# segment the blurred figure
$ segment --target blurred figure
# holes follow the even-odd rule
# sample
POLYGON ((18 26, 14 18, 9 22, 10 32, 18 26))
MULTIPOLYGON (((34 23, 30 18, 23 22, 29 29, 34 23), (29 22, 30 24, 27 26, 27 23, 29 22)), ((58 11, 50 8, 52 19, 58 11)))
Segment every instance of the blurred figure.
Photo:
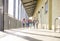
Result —
POLYGON ((39 21, 40 20, 36 19, 36 27, 38 30, 38 25, 39 21))
POLYGON ((35 28, 35 24, 36 20, 34 18, 33 23, 34 28, 35 28))
POLYGON ((25 19, 25 17, 22 22, 23 26, 24 28, 26 23, 25 19))
POLYGON ((33 20, 33 24, 34 28, 37 28, 38 30, 38 22, 39 24, 38 18, 33 20))
POLYGON ((30 29, 32 26, 32 20, 29 20, 28 22, 29 24, 30 29))
POLYGON ((26 27, 29 27, 29 23, 27 19, 26 22, 26 27))

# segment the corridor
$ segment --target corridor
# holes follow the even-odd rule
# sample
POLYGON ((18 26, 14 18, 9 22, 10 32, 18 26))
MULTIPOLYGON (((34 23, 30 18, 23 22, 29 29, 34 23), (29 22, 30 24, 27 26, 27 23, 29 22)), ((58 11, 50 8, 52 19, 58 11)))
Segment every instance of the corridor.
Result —
POLYGON ((0 41, 60 41, 60 6, 59 3, 60 5, 60 0, 0 0, 0 41))
POLYGON ((6 30, 4 32, 0 32, 0 41, 60 41, 60 33, 57 33, 45 31, 36 29, 29 29, 25 28, 27 29, 21 28, 16 29, 6 30), (47 33, 48 33, 48 34, 47 35, 47 33))

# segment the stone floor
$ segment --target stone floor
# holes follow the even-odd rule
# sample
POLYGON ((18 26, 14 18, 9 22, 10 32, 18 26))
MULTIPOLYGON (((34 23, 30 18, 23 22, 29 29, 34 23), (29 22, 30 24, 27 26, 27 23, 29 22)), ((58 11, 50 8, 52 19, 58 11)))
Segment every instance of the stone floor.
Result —
POLYGON ((20 29, 15 29, 5 30, 4 32, 0 32, 0 41, 60 41, 60 33, 52 32, 53 31, 49 32, 51 31, 46 31, 38 29, 24 29, 18 28, 20 29))

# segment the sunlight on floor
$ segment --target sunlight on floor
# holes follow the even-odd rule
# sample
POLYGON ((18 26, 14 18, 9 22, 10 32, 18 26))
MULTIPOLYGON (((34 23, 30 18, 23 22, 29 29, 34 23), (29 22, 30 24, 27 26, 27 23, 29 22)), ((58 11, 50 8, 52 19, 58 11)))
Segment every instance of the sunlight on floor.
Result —
MULTIPOLYGON (((36 31, 32 29, 33 30, 27 29, 12 29, 8 30, 3 31, 5 32, 0 32, 0 41, 54 41, 52 40, 56 41, 60 41, 60 37, 51 36, 47 35, 43 35, 44 33, 47 34, 47 32, 40 32, 36 30, 36 31), (42 33, 43 33, 43 34, 42 35, 42 33)), ((51 33, 51 32, 50 31, 50 33, 51 33)), ((48 34, 49 34, 49 33, 48 32, 48 34)))

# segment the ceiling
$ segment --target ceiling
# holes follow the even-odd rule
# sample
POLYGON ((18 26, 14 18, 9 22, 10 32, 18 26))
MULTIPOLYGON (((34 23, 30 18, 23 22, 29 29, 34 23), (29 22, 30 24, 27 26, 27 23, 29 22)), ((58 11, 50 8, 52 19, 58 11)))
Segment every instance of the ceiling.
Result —
POLYGON ((21 0, 24 7, 28 15, 29 16, 33 16, 35 8, 36 8, 37 0, 21 0))

